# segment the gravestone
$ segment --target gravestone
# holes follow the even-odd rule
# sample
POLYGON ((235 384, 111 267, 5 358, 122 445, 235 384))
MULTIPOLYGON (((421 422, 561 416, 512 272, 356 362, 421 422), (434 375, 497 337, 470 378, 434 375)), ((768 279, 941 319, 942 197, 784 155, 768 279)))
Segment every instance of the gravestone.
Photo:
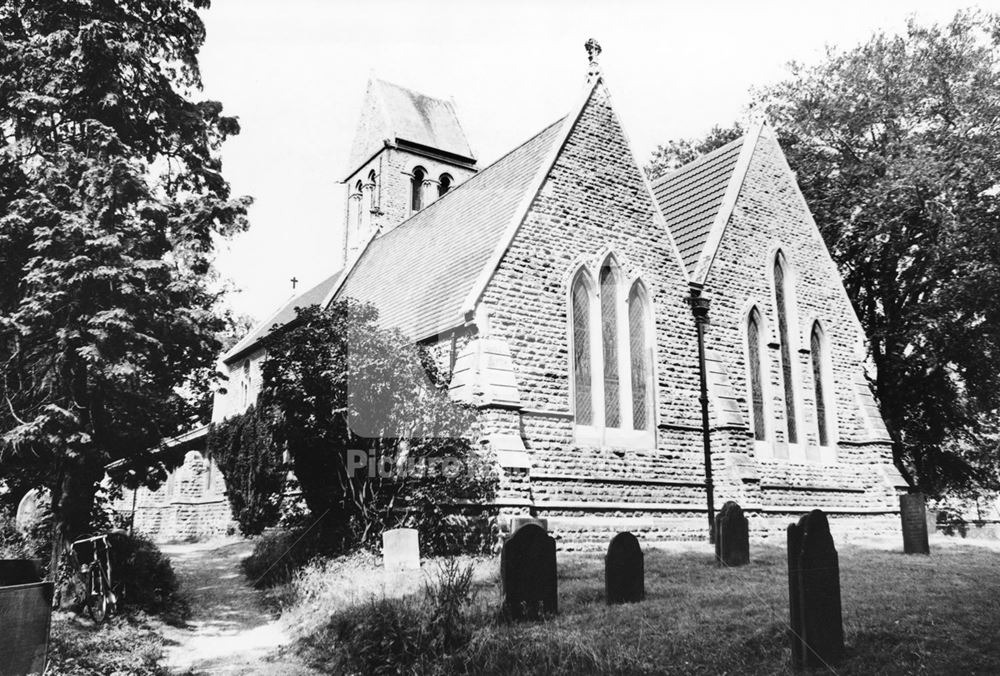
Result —
POLYGON ((502 615, 509 620, 536 620, 544 615, 557 613, 557 573, 555 540, 536 524, 530 523, 521 527, 506 539, 501 550, 501 576, 503 595, 502 615))
POLYGON ((30 489, 19 502, 15 514, 15 523, 18 530, 24 532, 29 530, 40 522, 48 513, 49 492, 45 489, 30 489))
POLYGON ((905 554, 929 554, 929 543, 925 499, 922 493, 900 495, 900 512, 905 554))
POLYGON ((844 641, 839 578, 839 562, 826 515, 820 510, 814 510, 801 518, 798 524, 790 524, 787 531, 790 620, 790 638, 793 667, 824 667, 834 664, 844 655, 844 641))
POLYGON ((547 519, 528 516, 517 516, 511 518, 511 525, 510 532, 513 533, 517 531, 520 527, 529 523, 533 523, 538 525, 547 532, 548 528, 547 519))
POLYGON ((42 561, 35 559, 0 559, 0 587, 42 582, 41 569, 42 561))
POLYGON ((640 602, 644 596, 644 557, 638 539, 630 532, 623 532, 618 534, 611 540, 605 560, 605 576, 606 598, 608 604, 640 602))
POLYGON ((53 595, 53 582, 38 582, 34 583, 0 587, 0 675, 42 674, 45 668, 47 647, 51 623, 51 610, 53 595))
POLYGON ((385 571, 419 570, 420 564, 418 530, 411 528, 399 528, 383 531, 383 563, 385 571))
POLYGON ((727 501, 715 518, 715 535, 716 557, 719 564, 728 567, 745 565, 749 563, 749 532, 748 521, 739 505, 733 501, 727 501))

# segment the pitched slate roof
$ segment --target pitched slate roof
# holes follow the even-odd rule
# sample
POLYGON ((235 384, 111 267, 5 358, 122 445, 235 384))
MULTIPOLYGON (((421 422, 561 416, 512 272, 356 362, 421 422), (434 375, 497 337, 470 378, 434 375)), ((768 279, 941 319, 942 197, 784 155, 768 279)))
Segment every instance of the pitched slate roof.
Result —
POLYGON ((223 356, 223 362, 229 363, 254 350, 262 339, 276 327, 284 326, 296 317, 296 307, 307 307, 314 304, 321 304, 336 284, 343 271, 339 270, 316 285, 289 299, 278 310, 265 320, 258 324, 223 356))
POLYGON ((688 273, 692 274, 707 241, 713 224, 722 205, 725 194, 732 178, 746 137, 741 137, 654 181, 652 188, 662 214, 672 234, 688 273))
POLYGON ((404 141, 453 154, 474 162, 475 158, 451 102, 431 97, 382 80, 372 79, 369 83, 358 131, 352 148, 348 170, 353 172, 382 147, 385 140, 392 142, 404 141))
POLYGON ((561 119, 475 175, 400 225, 370 242, 336 293, 336 297, 349 297, 373 304, 379 309, 382 326, 398 328, 415 341, 455 327, 460 322, 462 305, 497 246, 556 139, 561 126, 561 119))

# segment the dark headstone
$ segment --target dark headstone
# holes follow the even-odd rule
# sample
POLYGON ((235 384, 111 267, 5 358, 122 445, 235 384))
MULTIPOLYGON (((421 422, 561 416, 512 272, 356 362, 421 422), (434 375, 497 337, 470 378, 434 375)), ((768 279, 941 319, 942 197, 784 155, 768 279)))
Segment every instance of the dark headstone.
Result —
POLYGON ((748 521, 739 505, 733 501, 727 501, 715 518, 715 535, 716 557, 720 565, 727 566, 741 566, 749 563, 749 532, 748 521))
POLYGON ((42 674, 45 668, 47 647, 51 622, 51 612, 53 593, 53 582, 35 582, 37 583, 0 587, 0 675, 42 674))
POLYGON ((555 540, 538 524, 530 523, 520 528, 507 538, 501 553, 501 575, 503 594, 503 616, 510 620, 539 619, 543 614, 557 614, 557 576, 555 540))
POLYGON ((605 561, 605 575, 606 599, 609 604, 638 602, 644 598, 644 557, 639 542, 635 536, 628 532, 622 532, 615 536, 610 542, 605 561))
POLYGON ((839 578, 839 562, 826 515, 821 510, 813 510, 796 524, 789 525, 787 534, 790 619, 790 637, 793 667, 816 667, 832 665, 842 658, 844 650, 844 641, 839 578))
POLYGON ((41 571, 42 560, 28 559, 0 559, 0 587, 33 583, 42 582, 41 571))
POLYGON ((924 494, 919 493, 900 495, 900 511, 903 536, 904 550, 905 554, 929 554, 929 546, 927 520, 924 494))

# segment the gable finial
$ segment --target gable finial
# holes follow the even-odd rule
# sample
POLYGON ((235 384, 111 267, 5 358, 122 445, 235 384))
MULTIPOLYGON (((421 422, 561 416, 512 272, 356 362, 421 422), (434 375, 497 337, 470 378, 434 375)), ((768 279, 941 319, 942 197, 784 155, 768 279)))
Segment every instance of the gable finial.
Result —
POLYGON ((593 82, 596 78, 600 77, 600 68, 598 60, 601 53, 602 49, 598 41, 594 38, 590 38, 585 43, 585 48, 588 54, 589 63, 588 76, 588 83, 593 82))
POLYGON ((768 110, 769 106, 764 102, 759 100, 749 102, 744 117, 744 126, 747 130, 757 125, 766 124, 768 121, 768 110))

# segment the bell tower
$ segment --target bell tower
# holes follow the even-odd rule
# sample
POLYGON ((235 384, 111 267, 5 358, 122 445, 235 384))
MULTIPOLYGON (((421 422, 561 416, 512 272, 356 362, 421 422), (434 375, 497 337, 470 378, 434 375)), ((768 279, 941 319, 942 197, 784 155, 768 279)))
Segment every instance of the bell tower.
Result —
POLYGON ((344 181, 348 197, 345 217, 344 258, 346 264, 372 234, 387 232, 449 192, 477 171, 476 160, 459 122, 452 102, 430 97, 382 80, 372 79, 368 83, 344 181))

